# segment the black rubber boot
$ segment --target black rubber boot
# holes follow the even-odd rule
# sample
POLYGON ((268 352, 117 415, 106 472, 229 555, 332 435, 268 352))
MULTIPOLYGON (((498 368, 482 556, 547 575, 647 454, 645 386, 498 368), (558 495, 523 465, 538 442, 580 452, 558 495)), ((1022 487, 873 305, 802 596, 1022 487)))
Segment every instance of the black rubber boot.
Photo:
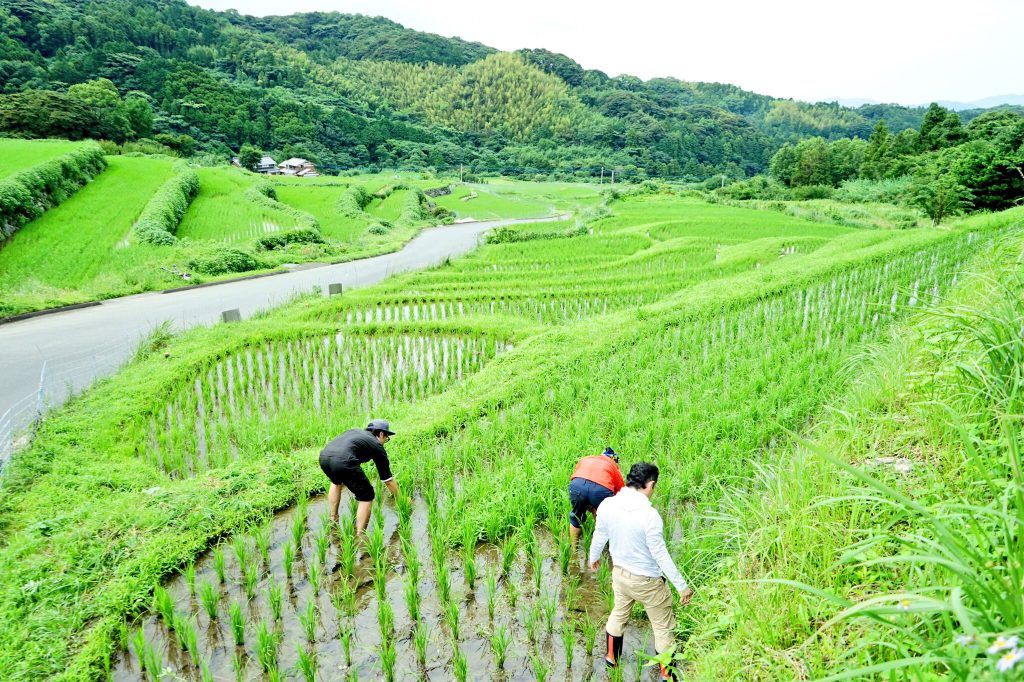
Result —
POLYGON ((672 670, 664 665, 660 665, 659 678, 659 682, 677 682, 677 678, 672 670))
POLYGON ((617 667, 622 655, 624 640, 624 636, 613 636, 606 632, 607 646, 607 652, 605 662, 608 667, 617 667))

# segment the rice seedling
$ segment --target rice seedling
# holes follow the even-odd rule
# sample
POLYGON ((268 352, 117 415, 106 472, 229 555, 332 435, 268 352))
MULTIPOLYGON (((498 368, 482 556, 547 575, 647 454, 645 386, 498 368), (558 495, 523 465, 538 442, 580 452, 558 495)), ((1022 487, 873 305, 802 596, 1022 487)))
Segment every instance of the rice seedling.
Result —
POLYGON ((348 532, 342 531, 341 536, 340 556, 339 558, 343 575, 348 576, 354 575, 357 558, 357 549, 353 530, 349 528, 348 532))
POLYGON ((254 543, 259 556, 262 560, 264 565, 269 565, 270 559, 269 552, 271 537, 271 529, 269 525, 263 525, 253 530, 254 543))
POLYGON ((339 634, 346 665, 350 667, 352 663, 351 648, 353 630, 349 627, 342 627, 339 634))
POLYGON ((505 584, 505 591, 509 604, 512 608, 516 607, 520 593, 519 588, 516 582, 510 581, 505 584))
MULTIPOLYGON (((383 520, 379 523, 375 521, 370 527, 366 537, 367 549, 369 555, 375 563, 381 559, 385 554, 386 551, 383 524, 383 520)), ((382 505, 375 505, 375 508, 380 509, 382 505)))
POLYGON ((578 576, 573 576, 564 582, 565 587, 563 593, 566 613, 570 613, 576 610, 578 605, 580 584, 580 580, 578 576))
POLYGON ((218 609, 220 598, 220 593, 212 584, 205 580, 203 580, 200 585, 199 593, 200 599, 207 614, 211 622, 217 620, 219 615, 218 609))
POLYGON ((443 609, 444 618, 452 637, 453 642, 457 642, 460 638, 460 611, 458 603, 454 601, 448 601, 443 609))
POLYGON ((209 662, 205 659, 201 662, 200 671, 200 682, 215 682, 215 678, 211 673, 209 667, 209 662))
POLYGON ((159 682, 163 679, 164 673, 164 661, 160 650, 154 646, 150 646, 146 647, 143 669, 147 673, 147 678, 153 682, 159 682))
POLYGON ((316 641, 316 633, 319 623, 319 613, 314 600, 307 601, 305 610, 299 613, 299 618, 306 641, 312 643, 316 641))
POLYGON ((223 585, 226 583, 226 572, 225 557, 223 547, 217 544, 212 553, 214 567, 219 583, 223 585))
POLYGON ((538 600, 538 607, 542 615, 546 630, 549 634, 553 633, 555 617, 557 612, 557 601, 554 595, 550 596, 542 593, 538 600))
POLYGON ((292 541, 297 549, 301 549, 302 545, 302 541, 306 531, 306 519, 304 514, 297 514, 292 522, 291 533, 292 541))
POLYGON ((571 621, 567 619, 562 622, 562 628, 561 632, 563 648, 565 653, 567 668, 571 669, 573 664, 575 645, 575 630, 571 621))
POLYGON ((147 642, 144 630, 140 627, 135 629, 131 637, 131 648, 136 656, 140 669, 144 669, 146 651, 147 647, 147 642))
POLYGON ((539 631, 542 617, 537 606, 527 607, 523 613, 522 618, 522 622, 529 642, 535 644, 539 641, 539 631))
POLYGON ((584 614, 579 623, 580 629, 583 635, 585 651, 588 657, 592 657, 595 649, 598 630, 598 625, 592 620, 588 614, 584 614))
POLYGON ((245 626, 246 622, 241 610, 241 606, 236 601, 232 601, 229 611, 233 641, 237 647, 242 647, 245 643, 245 626))
POLYGON ((296 643, 297 656, 298 656, 296 667, 306 682, 315 682, 318 671, 318 661, 315 652, 309 651, 300 644, 302 643, 296 643))
POLYGON ((453 654, 453 661, 452 661, 454 677, 459 682, 465 682, 468 677, 468 663, 466 657, 456 644, 453 654))
POLYGON ((186 567, 183 573, 183 576, 190 595, 195 595, 195 579, 196 575, 194 562, 190 562, 186 567))
POLYGON ((307 575, 309 584, 313 587, 314 593, 318 593, 321 585, 320 581, 321 579, 320 564, 314 562, 309 564, 307 568, 307 575))
POLYGON ((385 600, 378 604, 378 622, 382 638, 388 639, 393 637, 395 629, 395 620, 394 611, 389 601, 385 600))
POLYGON ((545 657, 538 651, 534 650, 530 655, 531 665, 537 682, 545 682, 547 679, 550 672, 550 668, 546 661, 545 657))
POLYGON ((533 580, 535 591, 539 592, 543 576, 543 556, 539 551, 535 551, 530 556, 531 567, 533 580))
POLYGON ((404 583, 404 588, 405 602, 409 617, 412 622, 418 622, 420 618, 420 596, 418 584, 413 574, 409 572, 404 583))
POLYGON ((320 564, 325 564, 327 559, 327 551, 330 545, 330 525, 322 525, 316 537, 316 547, 317 559, 320 564))
POLYGON ((496 667, 500 670, 503 669, 508 651, 511 644, 511 638, 505 627, 502 626, 492 630, 489 639, 492 651, 494 655, 496 667))
POLYGON ((247 659, 244 653, 237 651, 235 651, 232 656, 232 665, 235 676, 236 682, 242 682, 246 679, 247 659))
POLYGON ((478 537, 476 528, 467 523, 463 529, 462 545, 463 547, 463 563, 466 580, 470 590, 475 590, 475 586, 477 574, 477 569, 475 557, 475 550, 478 537))
POLYGON ((488 619, 493 622, 496 607, 497 597, 497 592, 496 577, 492 566, 488 566, 486 577, 487 601, 488 619))
POLYGON ((289 541, 285 545, 283 549, 283 556, 282 561, 285 574, 286 580, 290 581, 292 578, 293 570, 293 566, 295 558, 295 549, 293 544, 289 541))
POLYGON ((429 628, 425 622, 420 621, 415 628, 413 632, 413 639, 417 663, 422 667, 426 665, 427 649, 429 642, 429 628))
POLYGON ((439 596, 441 600, 442 604, 448 604, 451 600, 452 595, 451 588, 451 578, 446 564, 442 563, 436 567, 435 575, 435 579, 439 596))
POLYGON ((239 574, 243 581, 250 555, 248 543, 243 536, 236 536, 232 542, 232 547, 236 560, 238 566, 239 574))
POLYGON ((268 602, 273 620, 280 623, 282 619, 283 597, 283 592, 282 588, 271 575, 267 589, 268 602))
POLYGON ((257 566, 250 564, 245 567, 244 578, 244 587, 247 598, 251 601, 255 598, 256 590, 259 580, 259 572, 257 566))
POLYGON ((153 608, 159 614, 166 628, 173 631, 176 617, 173 598, 167 590, 161 586, 157 586, 154 590, 153 608))
POLYGON ((558 538, 559 565, 563 575, 568 575, 569 569, 571 565, 572 557, 572 546, 570 541, 561 533, 558 538))
POLYGON ((379 652, 381 660, 381 667, 384 677, 387 682, 394 682, 395 678, 395 668, 397 653, 393 640, 384 640, 379 647, 379 652))
POLYGON ((276 632, 273 627, 270 627, 265 621, 261 621, 257 628, 257 639, 256 643, 257 657, 261 667, 266 674, 277 669, 278 661, 277 649, 278 645, 278 640, 276 632))

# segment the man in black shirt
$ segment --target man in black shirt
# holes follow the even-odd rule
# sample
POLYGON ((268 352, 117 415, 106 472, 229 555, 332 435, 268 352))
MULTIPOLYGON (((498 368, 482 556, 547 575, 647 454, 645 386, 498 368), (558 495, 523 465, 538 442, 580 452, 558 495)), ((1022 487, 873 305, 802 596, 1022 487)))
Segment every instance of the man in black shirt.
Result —
POLYGON ((339 518, 339 508, 342 488, 348 486, 358 503, 356 522, 356 534, 363 534, 369 522, 372 502, 375 496, 374 489, 360 465, 373 459, 381 480, 393 495, 397 496, 398 488, 390 469, 390 463, 384 445, 394 433, 386 420, 375 419, 364 429, 350 429, 330 441, 321 452, 319 458, 320 466, 331 482, 328 498, 328 508, 331 520, 336 523, 339 518))

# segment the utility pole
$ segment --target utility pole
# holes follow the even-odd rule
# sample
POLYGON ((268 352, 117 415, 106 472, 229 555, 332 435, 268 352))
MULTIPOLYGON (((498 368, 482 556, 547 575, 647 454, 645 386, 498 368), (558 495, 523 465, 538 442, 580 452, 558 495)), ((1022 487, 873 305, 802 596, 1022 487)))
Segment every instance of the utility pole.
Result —
POLYGON ((463 163, 460 162, 460 183, 464 182, 463 181, 464 173, 464 167, 463 163))
POLYGON ((721 187, 724 188, 726 176, 723 174, 721 177, 721 187))
POLYGON ((611 169, 611 184, 614 184, 615 180, 615 168, 611 169))
POLYGON ((603 184, 604 172, 604 168, 602 165, 601 170, 600 183, 598 184, 603 184))

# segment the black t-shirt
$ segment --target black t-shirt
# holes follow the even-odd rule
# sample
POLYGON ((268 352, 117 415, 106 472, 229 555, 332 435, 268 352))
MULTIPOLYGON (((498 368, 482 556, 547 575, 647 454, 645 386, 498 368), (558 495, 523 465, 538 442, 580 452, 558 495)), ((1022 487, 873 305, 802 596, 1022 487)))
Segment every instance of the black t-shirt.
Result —
POLYGON ((321 452, 321 456, 329 458, 339 465, 357 467, 371 460, 375 463, 381 481, 386 481, 393 478, 390 468, 389 458, 385 449, 371 432, 363 429, 351 429, 344 432, 329 442, 321 452))

